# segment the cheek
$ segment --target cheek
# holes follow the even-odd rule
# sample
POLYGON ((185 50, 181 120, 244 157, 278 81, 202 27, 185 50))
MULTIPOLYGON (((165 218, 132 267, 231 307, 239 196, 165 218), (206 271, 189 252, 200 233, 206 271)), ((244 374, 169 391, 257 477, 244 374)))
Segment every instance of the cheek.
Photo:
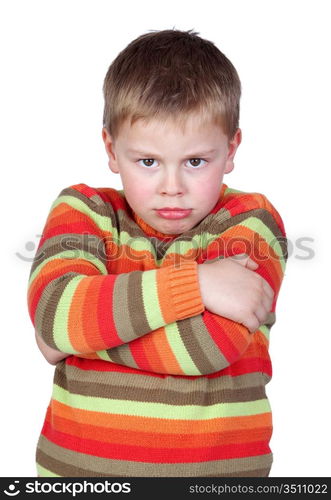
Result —
POLYGON ((211 175, 206 177, 196 184, 194 188, 195 196, 205 205, 209 205, 218 199, 219 194, 221 189, 222 179, 221 175, 211 175))
POLYGON ((142 181, 131 176, 130 178, 122 179, 123 185, 127 199, 133 204, 134 204, 136 208, 140 208, 144 206, 148 201, 152 199, 152 190, 148 183, 142 181))

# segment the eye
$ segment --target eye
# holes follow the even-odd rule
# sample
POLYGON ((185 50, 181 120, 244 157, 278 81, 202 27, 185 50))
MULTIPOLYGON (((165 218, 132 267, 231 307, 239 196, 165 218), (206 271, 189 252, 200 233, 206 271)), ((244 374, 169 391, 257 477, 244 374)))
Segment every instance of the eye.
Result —
POLYGON ((190 166, 196 168, 197 168, 201 166, 200 162, 202 161, 206 163, 207 163, 207 161, 203 159, 199 158, 191 158, 190 160, 189 158, 190 166), (200 163, 197 163, 198 162, 200 163))
POLYGON ((147 158, 145 159, 139 159, 138 162, 140 165, 144 167, 151 167, 154 166, 150 163, 153 163, 155 160, 151 158, 147 158), (140 162, 144 162, 143 164, 139 163, 140 162))

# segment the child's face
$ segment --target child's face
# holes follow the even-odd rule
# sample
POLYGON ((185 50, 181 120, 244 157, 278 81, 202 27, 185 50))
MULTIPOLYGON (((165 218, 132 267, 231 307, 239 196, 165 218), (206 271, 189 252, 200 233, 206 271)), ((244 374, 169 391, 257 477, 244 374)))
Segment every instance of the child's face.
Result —
POLYGON ((219 198, 223 175, 232 171, 234 155, 241 141, 241 132, 239 128, 231 142, 218 125, 211 123, 201 123, 194 114, 188 118, 184 131, 171 120, 164 122, 154 119, 148 122, 138 120, 131 127, 128 121, 123 124, 115 143, 107 131, 103 128, 103 138, 109 158, 109 166, 112 172, 120 174, 126 199, 133 210, 149 225, 161 233, 173 235, 185 232, 197 225, 212 209, 219 198), (187 212, 157 212, 164 207, 184 209, 191 209, 187 212))

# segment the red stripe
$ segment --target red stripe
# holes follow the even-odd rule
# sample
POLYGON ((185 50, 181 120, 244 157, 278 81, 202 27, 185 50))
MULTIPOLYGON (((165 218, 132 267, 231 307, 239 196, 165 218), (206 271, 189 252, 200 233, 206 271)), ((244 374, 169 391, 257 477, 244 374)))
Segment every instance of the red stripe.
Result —
MULTIPOLYGON (((70 227, 67 223, 52 225, 55 222, 53 217, 46 226, 43 233, 42 237, 40 241, 40 245, 47 239, 56 236, 61 235, 65 238, 68 233, 68 227, 69 229, 69 233, 77 234, 81 235, 85 233, 86 234, 90 234, 99 235, 99 231, 96 225, 92 223, 91 219, 78 220, 77 222, 70 221, 70 227)), ((68 212, 68 216, 72 217, 72 212, 68 212)), ((58 218, 62 220, 65 214, 58 218)))
POLYGON ((96 189, 87 185, 84 183, 78 183, 78 184, 70 186, 72 188, 90 198, 97 193, 96 189))
MULTIPOLYGON (((240 353, 235 346, 231 341, 228 334, 225 331, 221 324, 215 321, 213 315, 207 310, 202 314, 203 320, 207 328, 210 335, 217 346, 222 353, 230 363, 235 359, 238 359, 240 353)), ((231 322, 227 320, 229 329, 231 326, 231 322)), ((223 318, 224 322, 226 321, 226 318, 223 318)))
MULTIPOLYGON (((139 366, 143 366, 152 371, 152 367, 149 361, 144 348, 144 343, 142 342, 131 341, 128 345, 130 349, 132 355, 138 367, 139 366)), ((141 339, 136 339, 139 340, 141 339)))
MULTIPOLYGON (((165 374, 154 373, 143 370, 140 370, 109 362, 102 360, 91 360, 72 355, 65 359, 66 364, 77 367, 78 369, 85 370, 90 370, 102 372, 111 372, 137 374, 154 378, 165 378, 169 376, 165 374)), ((247 358, 243 359, 240 359, 228 367, 215 373, 204 375, 203 378, 211 378, 211 379, 229 375, 233 377, 255 372, 263 372, 271 376, 272 376, 272 367, 270 359, 262 360, 259 358, 247 358)), ((193 380, 202 377, 200 376, 175 375, 178 377, 189 380, 193 380)))
POLYGON ((246 212, 255 208, 261 208, 258 204, 256 199, 254 199, 254 205, 257 205, 251 208, 247 206, 247 199, 245 199, 242 195, 238 196, 233 197, 231 201, 230 201, 226 204, 226 208, 230 213, 232 217, 246 212))
POLYGON ((224 369, 215 373, 206 375, 209 378, 217 378, 221 376, 225 376, 227 375, 234 376, 238 376, 250 373, 257 372, 261 372, 262 367, 260 358, 255 357, 253 358, 241 358, 236 362, 230 365, 224 369))
POLYGON ((225 445, 212 447, 186 448, 147 448, 129 445, 123 445, 116 443, 108 443, 86 439, 79 439, 78 437, 54 430, 46 420, 41 432, 45 437, 60 447, 81 453, 104 458, 119 460, 141 461, 151 463, 180 463, 201 462, 205 461, 247 457, 261 455, 270 453, 270 449, 267 441, 262 441, 250 443, 225 445))

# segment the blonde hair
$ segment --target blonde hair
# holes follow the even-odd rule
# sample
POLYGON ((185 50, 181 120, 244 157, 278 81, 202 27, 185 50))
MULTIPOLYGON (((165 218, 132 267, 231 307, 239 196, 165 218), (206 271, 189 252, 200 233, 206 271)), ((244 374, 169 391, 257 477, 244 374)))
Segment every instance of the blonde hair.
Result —
POLYGON ((154 31, 143 34, 131 42, 125 49, 121 51, 109 67, 103 84, 104 106, 103 125, 115 141, 121 125, 129 118, 132 126, 137 120, 159 119, 163 121, 171 119, 183 127, 189 115, 193 113, 199 114, 202 120, 208 119, 221 126, 224 132, 231 140, 239 126, 239 105, 241 93, 241 84, 236 69, 226 56, 211 41, 200 38, 197 32, 170 29, 161 31, 154 31))

